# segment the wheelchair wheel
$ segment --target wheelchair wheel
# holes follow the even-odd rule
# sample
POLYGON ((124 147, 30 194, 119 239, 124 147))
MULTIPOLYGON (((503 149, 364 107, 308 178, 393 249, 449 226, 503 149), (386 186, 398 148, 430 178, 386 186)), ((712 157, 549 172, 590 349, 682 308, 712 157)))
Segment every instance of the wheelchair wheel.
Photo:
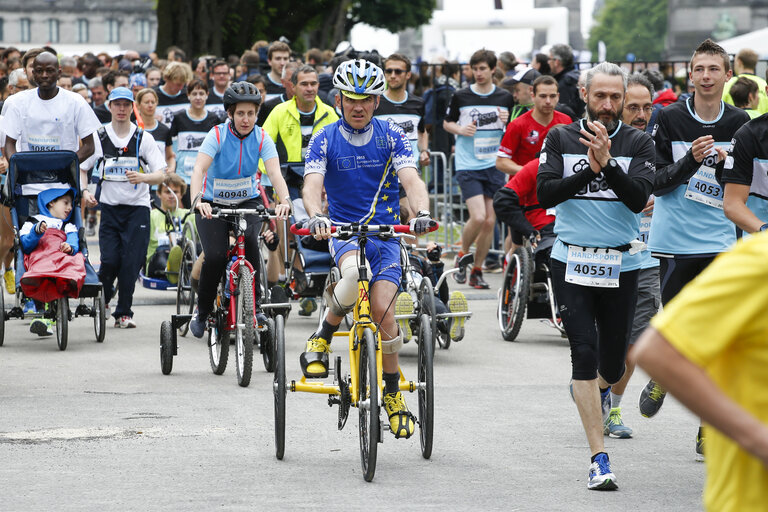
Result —
POLYGON ((532 278, 532 267, 530 251, 525 247, 519 247, 511 256, 504 275, 503 285, 500 291, 497 313, 499 324, 503 339, 507 341, 514 341, 519 333, 525 315, 532 278))
POLYGON ((239 294, 236 298, 236 323, 245 325, 241 330, 238 326, 235 332, 235 346, 236 368, 238 384, 242 387, 247 387, 251 380, 253 357, 253 346, 256 335, 253 292, 254 288, 253 277, 251 272, 244 264, 239 267, 239 294))
POLYGON ((276 324, 274 318, 267 317, 266 332, 259 333, 259 338, 260 342, 259 346, 266 372, 275 372, 276 350, 275 338, 276 334, 276 324))
MULTIPOLYGON (((432 348, 432 353, 434 353, 437 338, 436 317, 436 311, 434 301, 435 297, 432 282, 427 278, 423 278, 419 286, 418 296, 422 312, 427 314, 430 325, 430 330, 424 334, 429 334, 428 342, 432 348)), ((420 344, 425 339, 421 337, 422 332, 420 324, 420 319, 417 319, 417 327, 419 334, 418 340, 420 344)))
POLYGON ((171 321, 164 321, 161 323, 160 336, 160 345, 161 349, 160 352, 161 368, 163 375, 168 375, 171 373, 173 364, 173 352, 172 329, 171 321))
POLYGON ((212 371, 217 375, 221 375, 225 372, 227 364, 229 352, 230 333, 224 329, 225 318, 221 311, 216 313, 217 317, 215 327, 208 332, 208 343, 209 359, 212 371))
MULTIPOLYGON (((431 456, 433 441, 434 411, 433 366, 434 346, 427 343, 420 343, 418 351, 418 381, 419 385, 418 392, 419 427, 421 448, 423 457, 428 460, 431 456)), ((426 314, 422 314, 419 323, 419 332, 420 338, 430 336, 431 324, 430 320, 426 314)))
POLYGON ((61 298, 56 301, 56 312, 55 314, 57 342, 59 350, 63 351, 67 349, 68 337, 69 307, 67 298, 61 298))
POLYGON ((4 293, 0 290, 0 346, 2 346, 4 342, 5 324, 6 318, 4 304, 4 293))
POLYGON ((371 329, 365 328, 363 343, 358 344, 359 356, 359 373, 357 406, 359 410, 359 431, 361 460, 364 479, 369 482, 374 478, 377 456, 377 445, 380 437, 378 376, 376 358, 376 339, 371 329))
MULTIPOLYGON (((194 241, 186 238, 179 270, 179 277, 177 285, 176 310, 176 314, 193 314, 195 305, 195 293, 191 285, 191 276, 192 268, 197 258, 197 253, 194 241)), ((188 333, 189 322, 185 322, 179 329, 179 335, 184 336, 188 333)))
POLYGON ((93 311, 94 331, 96 338, 96 342, 100 343, 104 342, 106 330, 106 307, 104 301, 103 289, 93 300, 93 311))
POLYGON ((285 441, 285 416, 287 384, 286 382, 285 361, 284 320, 283 315, 279 314, 275 318, 275 336, 274 340, 275 352, 275 368, 273 382, 275 425, 276 458, 281 461, 284 455, 285 441))

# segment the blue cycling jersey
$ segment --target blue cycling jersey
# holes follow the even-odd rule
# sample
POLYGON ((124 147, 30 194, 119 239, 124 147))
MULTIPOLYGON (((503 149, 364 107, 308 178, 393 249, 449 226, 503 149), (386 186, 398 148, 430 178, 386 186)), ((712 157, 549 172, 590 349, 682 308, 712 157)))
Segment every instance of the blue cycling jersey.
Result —
POLYGON ((203 199, 216 203, 232 205, 260 196, 259 188, 260 176, 258 165, 261 158, 265 161, 278 156, 273 141, 261 128, 255 127, 249 135, 241 139, 231 131, 230 121, 227 121, 211 129, 200 147, 199 151, 213 158, 213 162, 209 168, 205 177, 203 187, 204 191, 203 199))
POLYGON ((319 173, 324 175, 324 184, 327 194, 330 218, 335 222, 357 222, 367 224, 395 224, 400 222, 399 211, 398 172, 406 167, 417 168, 410 144, 402 129, 392 121, 387 122, 374 118, 364 130, 354 130, 341 119, 317 132, 310 141, 305 162, 305 174, 319 173))

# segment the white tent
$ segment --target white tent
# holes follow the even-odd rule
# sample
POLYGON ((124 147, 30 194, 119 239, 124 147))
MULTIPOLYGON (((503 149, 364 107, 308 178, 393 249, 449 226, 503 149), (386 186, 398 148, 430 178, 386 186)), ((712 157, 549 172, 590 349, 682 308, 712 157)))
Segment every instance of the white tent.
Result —
POLYGON ((758 30, 740 35, 735 37, 717 42, 721 46, 730 54, 736 54, 740 50, 744 48, 750 48, 757 52, 760 59, 768 58, 768 28, 764 28, 758 30))

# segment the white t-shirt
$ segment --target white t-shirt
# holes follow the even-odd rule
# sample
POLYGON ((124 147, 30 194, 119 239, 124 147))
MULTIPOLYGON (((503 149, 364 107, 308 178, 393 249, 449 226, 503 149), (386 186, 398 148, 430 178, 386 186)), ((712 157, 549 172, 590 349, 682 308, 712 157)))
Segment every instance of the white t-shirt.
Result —
MULTIPOLYGON (((126 181, 113 181, 105 179, 101 183, 100 203, 111 205, 127 205, 142 206, 150 208, 149 185, 145 183, 134 185, 126 181)), ((145 167, 144 172, 149 173, 165 169, 167 166, 164 154, 159 149, 152 135, 145 131, 142 136, 139 149, 139 156, 145 167)), ((119 138, 115 133, 112 122, 104 127, 108 136, 116 148, 126 147, 137 128, 132 122, 130 133, 125 137, 119 138)), ((100 158, 104 155, 98 135, 95 135, 95 157, 100 158)), ((101 173, 105 162, 101 162, 100 168, 94 170, 94 174, 101 173)))
POLYGON ((17 93, 9 97, 3 105, 3 117, 0 121, 0 128, 9 136, 17 140, 19 151, 43 151, 64 150, 77 151, 79 147, 79 140, 87 137, 95 132, 101 125, 93 111, 81 95, 59 88, 56 96, 49 100, 39 99, 37 88, 17 93))

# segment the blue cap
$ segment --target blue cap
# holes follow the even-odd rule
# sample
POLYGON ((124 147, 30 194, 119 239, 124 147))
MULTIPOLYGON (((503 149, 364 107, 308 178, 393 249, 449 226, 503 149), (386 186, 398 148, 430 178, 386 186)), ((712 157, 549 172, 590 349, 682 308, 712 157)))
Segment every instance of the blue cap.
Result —
POLYGON ((134 101, 134 97, 132 92, 129 88, 125 87, 115 87, 110 93, 106 102, 110 102, 117 99, 123 99, 128 100, 132 102, 134 101))
POLYGON ((147 82, 146 77, 144 73, 132 73, 129 78, 129 82, 130 88, 139 87, 143 88, 147 87, 147 82))

